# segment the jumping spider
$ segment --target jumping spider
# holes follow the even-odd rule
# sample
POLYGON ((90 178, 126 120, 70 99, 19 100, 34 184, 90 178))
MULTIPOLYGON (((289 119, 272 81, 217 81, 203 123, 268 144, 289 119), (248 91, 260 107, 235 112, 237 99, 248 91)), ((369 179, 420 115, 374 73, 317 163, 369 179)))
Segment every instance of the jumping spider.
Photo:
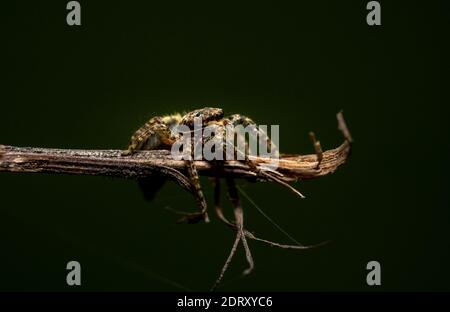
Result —
MULTIPOLYGON (((177 114, 153 117, 133 134, 131 138, 127 151, 123 152, 123 156, 131 155, 138 150, 148 150, 165 149, 170 150, 172 146, 179 138, 174 132, 175 127, 181 125, 189 127, 190 132, 194 132, 194 122, 197 118, 201 118, 201 128, 211 127, 214 131, 214 137, 202 138, 201 145, 213 139, 224 153, 229 149, 234 153, 243 155, 243 161, 257 176, 261 176, 268 180, 274 181, 287 187, 303 198, 303 195, 283 180, 281 174, 275 171, 260 167, 248 157, 248 147, 246 143, 244 151, 236 149, 235 145, 230 145, 224 138, 227 127, 241 125, 245 127, 250 125, 256 135, 266 140, 267 146, 272 147, 272 140, 248 117, 237 114, 225 117, 222 109, 206 107, 192 111, 183 115, 177 114)), ((275 247, 294 249, 307 249, 314 246, 290 245, 285 245, 259 238, 244 228, 243 212, 234 179, 230 177, 226 178, 229 197, 234 209, 235 221, 229 221, 224 215, 221 207, 220 194, 220 179, 217 175, 215 179, 215 210, 218 218, 237 233, 231 252, 225 263, 217 280, 212 289, 217 287, 228 267, 240 241, 244 247, 249 268, 245 270, 244 274, 250 273, 253 268, 253 259, 247 242, 247 238, 265 243, 275 247)), ((201 188, 198 173, 193 158, 184 160, 188 176, 192 184, 192 191, 200 211, 196 213, 177 212, 183 215, 182 221, 193 223, 203 220, 209 222, 205 197, 201 188)), ((164 177, 157 178, 151 177, 139 179, 139 183, 147 198, 152 198, 157 190, 164 184, 164 177)), ((220 167, 220 161, 213 161, 214 165, 220 167)), ((195 149, 191 149, 192 155, 195 149)))

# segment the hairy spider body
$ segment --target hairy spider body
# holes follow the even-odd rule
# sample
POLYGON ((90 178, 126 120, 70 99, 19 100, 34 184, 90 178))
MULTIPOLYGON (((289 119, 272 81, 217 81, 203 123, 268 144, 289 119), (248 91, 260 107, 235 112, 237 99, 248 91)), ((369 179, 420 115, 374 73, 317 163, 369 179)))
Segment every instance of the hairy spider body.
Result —
POLYGON ((203 124, 203 126, 206 126, 209 122, 216 121, 223 119, 224 115, 223 110, 219 108, 215 108, 207 107, 206 108, 198 109, 188 113, 183 116, 180 122, 180 124, 185 125, 192 129, 193 129, 194 125, 195 118, 200 118, 203 124))

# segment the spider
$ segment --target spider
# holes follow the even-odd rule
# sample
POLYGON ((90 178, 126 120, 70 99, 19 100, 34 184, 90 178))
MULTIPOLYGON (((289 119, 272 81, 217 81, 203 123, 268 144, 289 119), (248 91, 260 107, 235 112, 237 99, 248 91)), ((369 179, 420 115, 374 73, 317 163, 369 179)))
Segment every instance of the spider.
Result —
MULTIPOLYGON (((272 140, 257 126, 253 120, 238 113, 225 118, 222 109, 218 108, 205 107, 182 115, 178 114, 154 117, 137 130, 131 138, 128 148, 122 156, 129 156, 139 150, 171 149, 174 143, 181 138, 175 131, 178 126, 185 126, 190 130, 182 134, 187 135, 193 140, 191 134, 195 132, 195 124, 197 120, 201 121, 201 129, 209 129, 213 136, 201 136, 200 145, 213 144, 219 148, 219 153, 224 153, 230 152, 234 155, 239 155, 244 163, 256 174, 285 186, 300 196, 304 197, 300 192, 281 179, 282 175, 274 170, 260 167, 248 157, 249 151, 248 143, 241 133, 233 133, 233 139, 236 134, 238 140, 244 140, 244 150, 237 148, 226 139, 226 131, 240 125, 250 128, 251 134, 265 140, 268 147, 272 148, 273 144, 272 140)), ((248 267, 242 274, 247 275, 254 269, 254 263, 247 240, 248 239, 259 241, 276 247, 294 249, 307 249, 321 244, 311 246, 295 245, 286 245, 259 238, 244 228, 244 216, 234 178, 226 177, 229 198, 234 208, 235 221, 229 221, 222 212, 220 196, 220 178, 216 175, 214 183, 215 210, 217 217, 229 227, 236 231, 236 236, 230 253, 218 277, 211 290, 215 289, 220 283, 237 249, 238 243, 242 242, 245 251, 248 267)), ((206 200, 200 185, 199 176, 193 159, 195 147, 190 149, 191 156, 184 160, 187 173, 192 185, 192 191, 200 211, 196 213, 174 211, 184 216, 178 221, 185 221, 189 223, 195 223, 202 220, 209 222, 206 200)), ((146 198, 150 200, 164 183, 164 177, 142 178, 138 180, 146 198)), ((212 163, 220 169, 221 161, 213 160, 212 163)), ((319 142, 314 140, 315 145, 319 142)))

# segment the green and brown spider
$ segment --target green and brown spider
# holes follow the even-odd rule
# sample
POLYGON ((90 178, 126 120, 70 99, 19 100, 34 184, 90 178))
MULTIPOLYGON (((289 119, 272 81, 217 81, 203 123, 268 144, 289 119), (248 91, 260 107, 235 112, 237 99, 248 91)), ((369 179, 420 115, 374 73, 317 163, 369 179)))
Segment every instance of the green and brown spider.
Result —
MULTIPOLYGON (((198 145, 213 144, 220 149, 219 153, 225 154, 230 151, 233 156, 241 156, 242 161, 254 172, 259 176, 263 176, 267 179, 274 181, 287 187, 302 197, 304 196, 283 180, 278 172, 266 168, 262 168, 252 161, 249 156, 248 143, 241 133, 232 133, 232 136, 244 141, 244 149, 239 149, 226 138, 228 130, 240 125, 250 128, 253 134, 266 142, 266 146, 270 148, 274 145, 271 139, 248 117, 236 114, 226 118, 222 109, 206 107, 192 111, 183 115, 179 114, 153 117, 133 134, 127 150, 122 156, 132 155, 136 150, 149 150, 164 149, 171 150, 175 143, 180 140, 180 133, 175 131, 177 127, 184 126, 185 130, 182 135, 188 135, 191 145, 189 152, 191 157, 185 158, 186 171, 192 184, 192 190, 201 212, 193 213, 178 212, 185 216, 181 220, 193 223, 203 220, 209 222, 206 201, 200 183, 195 163, 194 151, 198 145), (197 131, 194 124, 199 121, 201 130, 208 129, 215 135, 209 136, 204 136, 202 131, 199 141, 193 142, 197 131)), ((281 248, 300 249, 307 249, 314 246, 285 245, 258 238, 244 228, 243 212, 234 179, 230 177, 226 178, 230 200, 234 208, 235 222, 229 221, 223 214, 220 201, 220 177, 215 177, 215 210, 218 218, 237 233, 231 252, 225 263, 217 280, 212 289, 217 287, 228 267, 240 241, 244 247, 249 268, 244 271, 245 276, 253 270, 253 259, 247 242, 247 238, 281 248)), ((147 198, 152 198, 157 190, 164 184, 164 177, 157 178, 140 178, 139 183, 147 198)), ((221 160, 212 160, 212 164, 220 168, 221 160)))

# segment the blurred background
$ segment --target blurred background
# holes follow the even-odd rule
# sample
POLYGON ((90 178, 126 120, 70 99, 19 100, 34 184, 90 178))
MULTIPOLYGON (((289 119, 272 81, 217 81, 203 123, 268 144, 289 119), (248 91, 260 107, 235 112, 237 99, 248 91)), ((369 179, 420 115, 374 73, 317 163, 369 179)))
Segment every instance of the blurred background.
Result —
MULTIPOLYGON (((256 268, 250 276, 236 279, 246 266, 244 254, 241 247, 220 290, 229 291, 405 291, 450 290, 449 248, 450 218, 448 193, 449 125, 448 69, 449 5, 443 1, 381 1, 382 26, 367 26, 367 1, 309 1, 292 6, 265 2, 233 5, 223 2, 181 2, 161 6, 146 2, 80 1, 82 26, 66 25, 66 2, 9 1, 2 4, 1 23, 0 145, 93 149, 125 149, 132 133, 152 116, 209 106, 222 107, 227 114, 238 113, 248 115, 260 124, 280 124, 280 151, 287 153, 314 153, 307 133, 314 129, 326 150, 336 147, 343 141, 334 116, 342 108, 356 143, 350 160, 333 175, 295 184, 308 198, 302 200, 277 184, 238 182, 253 201, 290 234, 305 245, 332 239, 332 243, 310 251, 281 250, 250 241, 256 268), (366 264, 373 259, 381 263, 383 285, 370 288, 366 283, 366 264)), ((217 277, 231 247, 235 234, 213 217, 211 224, 177 225, 175 216, 163 208, 196 211, 195 201, 175 184, 168 182, 153 202, 146 202, 134 181, 102 177, 0 173, 0 290, 80 291, 155 291, 208 290, 217 277), (66 264, 73 259, 81 263, 82 286, 66 286, 66 264)), ((263 237, 286 243, 290 240, 270 224, 248 200, 243 199, 247 227, 263 237)), ((211 183, 206 179, 201 180, 210 208, 213 203, 211 183)), ((226 211, 231 215, 231 207, 224 201, 226 211)))

